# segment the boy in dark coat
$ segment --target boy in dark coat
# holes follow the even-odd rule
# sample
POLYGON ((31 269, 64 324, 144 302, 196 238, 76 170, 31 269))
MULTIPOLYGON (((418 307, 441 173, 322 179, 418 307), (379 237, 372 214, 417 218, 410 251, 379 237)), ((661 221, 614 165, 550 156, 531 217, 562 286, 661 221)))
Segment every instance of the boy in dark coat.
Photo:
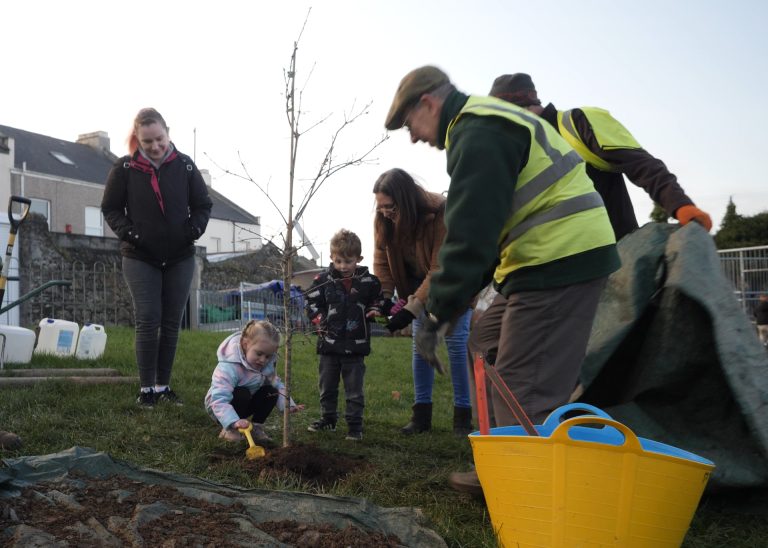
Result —
POLYGON ((330 244, 331 264, 326 271, 316 276, 308 292, 306 309, 309 320, 315 326, 318 337, 317 352, 320 356, 319 367, 319 386, 322 417, 310 425, 308 431, 315 432, 326 430, 335 431, 338 415, 339 379, 343 380, 346 400, 345 417, 348 428, 347 440, 362 441, 364 400, 363 385, 365 369, 364 357, 370 353, 370 332, 368 322, 375 316, 381 315, 381 285, 379 279, 358 263, 362 260, 360 238, 352 232, 342 229, 333 236, 330 244))

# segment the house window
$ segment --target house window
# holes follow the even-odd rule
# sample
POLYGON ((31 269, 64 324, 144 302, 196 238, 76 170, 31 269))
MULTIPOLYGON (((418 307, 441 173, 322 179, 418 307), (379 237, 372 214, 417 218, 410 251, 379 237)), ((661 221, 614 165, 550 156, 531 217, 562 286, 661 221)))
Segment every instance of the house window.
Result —
POLYGON ((54 151, 50 151, 50 154, 59 161, 64 164, 73 166, 76 165, 75 163, 64 154, 60 152, 54 151))
POLYGON ((38 214, 43 216, 46 220, 49 229, 50 231, 50 205, 49 201, 35 198, 30 198, 31 202, 30 208, 29 212, 38 214))
POLYGON ((96 207, 85 207, 85 234, 95 236, 103 236, 103 217, 100 208, 96 207))
POLYGON ((210 238, 211 242, 211 245, 214 253, 222 251, 221 250, 221 239, 216 237, 212 237, 210 238))

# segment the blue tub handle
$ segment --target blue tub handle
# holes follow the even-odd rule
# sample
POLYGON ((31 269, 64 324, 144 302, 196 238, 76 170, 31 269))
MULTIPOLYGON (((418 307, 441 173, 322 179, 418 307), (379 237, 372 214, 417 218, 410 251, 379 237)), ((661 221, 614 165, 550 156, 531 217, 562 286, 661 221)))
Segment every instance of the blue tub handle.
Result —
POLYGON ((584 411, 583 415, 592 415, 608 419, 612 419, 612 417, 604 411, 594 406, 584 403, 576 402, 561 406, 551 412, 544 422, 544 426, 552 430, 559 424, 563 422, 563 416, 572 411, 584 411))
POLYGON ((564 442, 569 439, 581 442, 618 446, 637 454, 643 454, 643 449, 639 440, 632 430, 625 425, 609 418, 594 416, 579 416, 567 420, 560 424, 551 434, 551 439, 555 442, 564 442), (570 435, 571 428, 581 425, 586 425, 589 424, 594 425, 598 424, 618 430, 624 440, 619 440, 612 436, 608 436, 599 430, 589 429, 582 429, 582 433, 590 430, 594 430, 594 435, 589 437, 592 439, 582 439, 570 435))

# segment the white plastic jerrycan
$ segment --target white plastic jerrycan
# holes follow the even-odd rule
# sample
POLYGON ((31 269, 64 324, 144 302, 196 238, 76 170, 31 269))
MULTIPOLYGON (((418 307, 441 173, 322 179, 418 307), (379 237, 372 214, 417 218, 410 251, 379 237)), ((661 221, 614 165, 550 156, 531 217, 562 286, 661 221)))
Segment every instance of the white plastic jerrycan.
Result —
POLYGON ((75 357, 79 359, 96 359, 102 356, 106 347, 107 335, 103 326, 98 324, 87 323, 81 328, 76 349, 75 357))
POLYGON ((39 322, 39 331, 37 345, 35 349, 35 353, 46 354, 52 354, 64 357, 73 355, 75 351, 78 337, 79 325, 75 322, 59 319, 45 318, 39 322))
POLYGON ((35 344, 35 334, 32 330, 21 327, 5 325, 0 325, 0 346, 5 341, 3 357, 2 363, 13 363, 26 364, 30 362, 32 357, 35 344))

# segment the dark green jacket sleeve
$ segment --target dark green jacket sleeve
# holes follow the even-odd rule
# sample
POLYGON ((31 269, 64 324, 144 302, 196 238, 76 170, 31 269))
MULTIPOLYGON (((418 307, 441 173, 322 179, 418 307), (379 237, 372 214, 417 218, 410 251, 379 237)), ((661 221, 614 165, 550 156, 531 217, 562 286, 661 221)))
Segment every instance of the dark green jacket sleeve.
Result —
MULTIPOLYGON (((451 178, 446 207, 446 236, 439 255, 440 269, 433 275, 427 309, 441 320, 451 321, 464 311, 474 296, 489 283, 498 260, 499 249, 498 243, 502 228, 510 214, 517 177, 525 164, 530 146, 530 135, 528 130, 501 118, 465 115, 453 128, 450 147, 447 151, 447 170, 451 178)), ((458 110, 449 96, 440 122, 443 128, 446 116, 453 117, 458 110)))

